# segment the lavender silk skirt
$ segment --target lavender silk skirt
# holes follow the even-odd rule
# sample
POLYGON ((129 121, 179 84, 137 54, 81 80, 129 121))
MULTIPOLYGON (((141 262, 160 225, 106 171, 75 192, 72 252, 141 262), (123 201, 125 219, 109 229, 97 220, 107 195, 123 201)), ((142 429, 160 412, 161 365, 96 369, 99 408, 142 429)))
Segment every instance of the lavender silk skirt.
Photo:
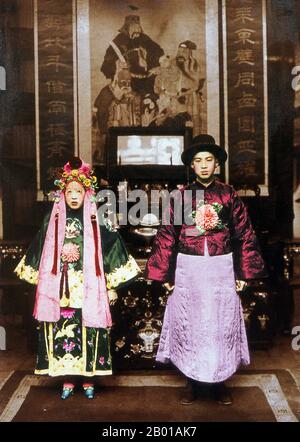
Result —
POLYGON ((242 308, 239 296, 236 292, 232 253, 218 256, 208 256, 207 246, 205 256, 178 254, 174 290, 170 296, 167 303, 157 356, 156 360, 163 363, 171 362, 185 375, 193 379, 204 382, 220 382, 230 377, 238 368, 242 364, 247 365, 250 361, 242 308))

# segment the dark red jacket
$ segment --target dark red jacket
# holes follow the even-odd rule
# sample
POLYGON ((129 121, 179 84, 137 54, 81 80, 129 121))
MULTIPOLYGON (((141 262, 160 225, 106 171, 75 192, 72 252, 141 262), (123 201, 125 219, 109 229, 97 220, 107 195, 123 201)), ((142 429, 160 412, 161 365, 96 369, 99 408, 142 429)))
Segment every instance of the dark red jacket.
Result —
MULTIPOLYGON (((195 211, 197 202, 196 195, 196 190, 204 190, 204 202, 208 204, 216 203, 221 204, 222 208, 218 215, 223 227, 219 229, 209 230, 202 234, 196 228, 183 220, 182 225, 174 225, 174 208, 179 207, 174 205, 174 200, 168 207, 169 224, 161 225, 155 238, 151 254, 146 266, 145 278, 165 282, 174 282, 177 252, 192 255, 204 255, 204 243, 206 237, 209 254, 213 256, 226 254, 233 252, 234 267, 236 279, 246 280, 260 278, 268 276, 264 261, 261 255, 260 248, 246 208, 244 204, 233 187, 215 179, 207 188, 197 181, 186 187, 180 191, 182 196, 185 190, 190 190, 187 199, 191 198, 190 207, 195 211)), ((167 219, 164 213, 163 220, 167 219)))

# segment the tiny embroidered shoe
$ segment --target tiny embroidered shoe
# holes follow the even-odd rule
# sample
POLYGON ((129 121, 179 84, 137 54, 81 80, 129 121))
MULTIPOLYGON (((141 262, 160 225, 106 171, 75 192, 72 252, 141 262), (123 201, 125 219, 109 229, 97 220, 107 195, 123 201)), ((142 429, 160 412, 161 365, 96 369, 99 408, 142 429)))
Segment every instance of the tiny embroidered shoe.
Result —
POLYGON ((61 399, 66 400, 64 399, 68 399, 71 395, 73 395, 74 390, 74 386, 73 384, 65 383, 67 384, 63 384, 63 389, 61 395, 61 399))
POLYGON ((83 384, 83 387, 85 395, 88 399, 93 399, 94 397, 94 385, 92 384, 83 384))

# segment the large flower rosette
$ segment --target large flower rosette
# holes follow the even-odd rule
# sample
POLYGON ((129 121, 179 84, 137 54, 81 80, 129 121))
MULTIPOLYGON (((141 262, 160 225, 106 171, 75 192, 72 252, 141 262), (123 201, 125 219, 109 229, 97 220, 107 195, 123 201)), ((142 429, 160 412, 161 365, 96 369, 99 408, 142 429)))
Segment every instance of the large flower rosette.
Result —
POLYGON ((200 200, 195 211, 192 212, 191 216, 194 220, 196 229, 200 232, 200 236, 211 230, 221 230, 225 227, 220 218, 219 219, 219 214, 223 207, 221 204, 215 202, 210 204, 205 202, 204 200, 200 200))
POLYGON ((80 258, 80 249, 78 245, 71 242, 67 242, 69 243, 65 243, 63 246, 61 257, 63 262, 72 263, 73 263, 77 262, 80 258))

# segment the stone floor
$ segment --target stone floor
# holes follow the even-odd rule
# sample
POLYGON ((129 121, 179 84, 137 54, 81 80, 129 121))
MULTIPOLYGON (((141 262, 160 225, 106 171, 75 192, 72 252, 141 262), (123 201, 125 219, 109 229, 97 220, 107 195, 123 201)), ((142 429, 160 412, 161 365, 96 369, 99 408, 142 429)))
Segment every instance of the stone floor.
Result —
MULTIPOLYGON (((292 344, 293 336, 276 335, 272 346, 266 349, 256 350, 251 350, 251 366, 243 367, 231 379, 227 381, 227 385, 234 390, 234 407, 228 415, 220 415, 220 410, 213 408, 210 420, 218 419, 226 421, 237 421, 237 412, 242 414, 240 420, 253 421, 259 420, 259 414, 242 412, 247 394, 243 388, 255 388, 259 387, 269 405, 272 418, 280 422, 293 421, 300 421, 300 288, 294 290, 295 309, 293 323, 294 327, 299 326, 297 342, 299 350, 293 349, 292 344)), ((5 325, 7 337, 5 351, 0 351, 0 388, 3 396, 7 390, 12 389, 1 410, 1 399, 0 403, 0 422, 5 422, 13 420, 29 421, 36 418, 26 411, 27 402, 36 391, 35 388, 45 388, 44 393, 50 392, 45 401, 53 401, 59 394, 60 387, 55 387, 51 384, 59 382, 54 378, 34 376, 35 355, 28 351, 26 333, 21 324, 16 324, 16 318, 10 317, 0 317, 0 325, 5 325), (59 388, 59 390, 53 396, 53 388, 59 388)), ((174 370, 167 371, 151 370, 144 371, 138 370, 118 373, 114 376, 104 376, 99 382, 102 387, 111 387, 104 393, 110 395, 111 388, 118 390, 120 395, 124 394, 124 390, 117 388, 122 387, 145 388, 141 390, 145 395, 147 388, 154 389, 158 387, 183 387, 185 383, 184 377, 174 370)), ((195 405, 202 420, 206 421, 206 404, 203 410, 200 402, 195 405)), ((185 421, 186 417, 179 408, 178 421, 185 421)), ((44 416, 45 421, 54 420, 49 413, 44 416)), ((262 413, 261 417, 263 421, 269 421, 269 416, 262 413)), ((66 421, 70 420, 70 418, 66 407, 66 421)), ((151 420, 150 414, 147 419, 151 420)), ((124 417, 124 422, 128 418, 124 417)))

